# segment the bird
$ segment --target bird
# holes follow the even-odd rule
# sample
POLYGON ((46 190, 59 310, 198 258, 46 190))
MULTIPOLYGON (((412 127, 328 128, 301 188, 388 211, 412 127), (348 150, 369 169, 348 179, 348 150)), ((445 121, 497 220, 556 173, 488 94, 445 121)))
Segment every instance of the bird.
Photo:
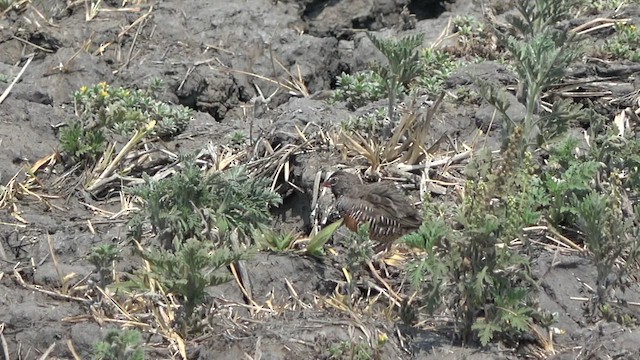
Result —
POLYGON ((399 191, 394 185, 386 182, 367 183, 362 184, 357 176, 343 170, 338 170, 328 177, 322 186, 330 188, 336 200, 335 207, 343 219, 344 224, 349 230, 357 232, 360 225, 369 223, 369 238, 388 250, 395 240, 409 233, 416 231, 422 224, 423 218, 406 196, 399 191))

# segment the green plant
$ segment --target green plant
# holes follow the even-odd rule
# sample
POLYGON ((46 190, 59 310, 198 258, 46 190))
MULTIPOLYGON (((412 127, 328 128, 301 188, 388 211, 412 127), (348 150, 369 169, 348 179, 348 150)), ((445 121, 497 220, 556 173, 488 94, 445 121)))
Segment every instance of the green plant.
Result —
POLYGON ((608 291, 623 283, 624 276, 629 267, 637 265, 640 254, 640 231, 633 219, 640 219, 640 210, 637 206, 633 208, 634 213, 633 218, 625 216, 621 206, 622 190, 619 174, 611 173, 609 193, 600 193, 592 191, 581 199, 575 197, 572 202, 576 210, 577 224, 590 250, 593 254, 597 271, 595 304, 602 305, 610 299, 608 291), (617 265, 618 259, 626 259, 622 265, 617 265))
POLYGON ((586 114, 590 124, 588 132, 589 143, 583 145, 579 152, 573 151, 579 147, 577 139, 569 138, 550 148, 546 167, 542 175, 544 187, 549 194, 550 202, 547 214, 551 224, 574 230, 578 237, 575 241, 582 240, 593 255, 593 260, 597 270, 596 285, 596 294, 585 309, 592 318, 598 310, 604 318, 624 320, 624 316, 613 314, 614 308, 603 306, 611 300, 612 291, 617 288, 624 288, 624 277, 629 268, 635 266, 638 262, 640 244, 638 240, 639 230, 637 206, 633 206, 629 198, 636 197, 640 178, 636 169, 640 168, 640 143, 635 134, 611 125, 608 119, 591 111, 586 114))
POLYGON ((386 335, 382 334, 378 336, 377 342, 373 346, 365 342, 347 341, 341 341, 329 347, 329 359, 336 360, 368 360, 381 358, 381 349, 387 341, 386 335))
POLYGON ((508 20, 512 26, 512 32, 504 34, 499 32, 495 33, 513 57, 515 69, 520 80, 519 99, 524 103, 526 110, 522 121, 513 120, 506 112, 510 105, 504 95, 504 91, 492 84, 476 79, 480 93, 503 116, 503 149, 506 147, 511 134, 521 127, 524 134, 518 147, 519 151, 515 155, 521 158, 536 145, 542 145, 566 131, 570 122, 581 119, 581 106, 567 99, 559 99, 554 102, 550 113, 540 113, 539 101, 544 90, 561 78, 569 65, 581 55, 580 38, 577 34, 564 30, 558 30, 552 24, 569 17, 570 2, 546 0, 518 0, 516 7, 520 16, 507 16, 508 20))
POLYGON ((487 22, 478 20, 472 16, 456 16, 453 20, 453 32, 455 36, 455 43, 445 47, 446 51, 454 56, 463 58, 468 61, 478 59, 502 60, 504 55, 502 49, 496 46, 494 37, 491 31, 491 24, 487 22))
POLYGON ((296 239, 296 232, 292 231, 286 232, 280 230, 267 229, 263 231, 256 231, 253 237, 255 241, 261 248, 265 248, 274 251, 285 251, 290 249, 296 239))
POLYGON ((603 52, 610 54, 615 58, 629 60, 635 62, 640 62, 640 31, 635 25, 622 23, 616 23, 615 27, 616 31, 616 35, 608 39, 607 39, 603 47, 603 52))
POLYGON ((388 118, 394 123, 394 108, 396 104, 396 98, 402 88, 407 86, 421 73, 420 59, 420 55, 416 48, 422 44, 424 38, 423 34, 405 37, 399 40, 384 39, 380 39, 370 33, 366 33, 368 37, 377 49, 384 55, 387 60, 387 65, 374 64, 373 69, 381 78, 389 100, 388 105, 388 118))
POLYGON ((572 137, 567 137, 559 144, 550 149, 545 171, 540 174, 545 188, 549 195, 550 203, 548 210, 548 217, 554 225, 567 225, 574 224, 576 212, 571 200, 575 198, 583 198, 594 187, 594 180, 601 167, 600 163, 589 158, 585 154, 580 156, 574 155, 574 150, 578 144, 578 140, 572 137))
POLYGON ((104 245, 97 246, 92 249, 91 253, 88 257, 88 261, 95 266, 99 276, 99 283, 102 288, 106 287, 112 280, 108 275, 111 270, 113 262, 120 259, 120 252, 116 245, 112 244, 102 244, 104 245))
POLYGON ((133 90, 121 87, 115 88, 103 82, 90 87, 84 86, 73 94, 77 113, 85 128, 89 129, 98 128, 107 128, 119 134, 130 135, 151 121, 156 121, 157 125, 151 134, 162 137, 172 137, 185 130, 192 117, 192 109, 180 106, 173 106, 155 99, 153 91, 159 87, 159 82, 153 81, 148 90, 133 90))
POLYGON ((126 329, 124 330, 119 329, 117 330, 110 330, 103 340, 94 344, 94 353, 92 359, 97 360, 144 360, 144 350, 141 348, 140 343, 141 337, 139 331, 126 329))
POLYGON ((170 248, 175 244, 193 238, 204 240, 213 238, 227 244, 232 233, 237 231, 240 238, 248 240, 253 231, 267 228, 271 219, 269 207, 281 204, 281 197, 270 189, 270 181, 265 178, 250 178, 243 167, 235 167, 223 172, 216 172, 206 174, 198 168, 192 159, 185 159, 184 168, 173 176, 159 181, 155 181, 144 175, 145 184, 130 190, 146 204, 141 212, 136 214, 130 221, 131 232, 134 238, 141 239, 144 224, 149 221, 164 248, 170 248))
POLYGON ((365 135, 370 138, 376 138, 381 137, 381 133, 386 124, 386 109, 382 108, 377 109, 357 117, 350 117, 342 122, 341 126, 344 131, 351 132, 357 132, 365 135))
POLYGON ((420 87, 426 91, 429 95, 434 96, 438 95, 443 90, 443 86, 445 82, 459 65, 451 55, 444 51, 436 49, 426 48, 421 53, 422 74, 418 77, 417 82, 420 87))
POLYGON ((16 1, 14 0, 0 0, 0 10, 3 11, 8 9, 16 3, 16 1))
POLYGON ((239 146, 244 144, 247 140, 247 136, 244 132, 240 131, 235 131, 231 136, 230 142, 233 145, 239 146))
POLYGON ((341 226, 344 220, 341 219, 327 226, 315 234, 310 237, 306 250, 306 254, 319 258, 325 255, 324 246, 326 243, 340 226, 341 226))
POLYGON ((375 244, 369 237, 370 224, 366 223, 359 226, 357 233, 353 233, 351 232, 344 242, 346 246, 345 254, 347 268, 352 274, 362 265, 373 259, 375 244))
POLYGON ((74 121, 61 129, 60 134, 61 150, 70 156, 74 162, 85 160, 93 161, 99 157, 105 149, 106 139, 101 129, 85 129, 80 122, 74 121))
POLYGON ((142 241, 143 228, 149 223, 161 246, 143 252, 142 256, 149 261, 151 268, 150 276, 171 292, 179 296, 183 302, 182 331, 185 335, 191 327, 195 308, 205 297, 207 287, 216 285, 228 280, 226 274, 220 274, 220 270, 246 256, 247 252, 240 247, 240 240, 252 240, 252 235, 267 228, 271 220, 269 206, 281 204, 281 197, 270 189, 270 181, 265 178, 251 178, 242 167, 235 167, 223 172, 206 173, 199 169, 192 157, 182 158, 182 168, 171 177, 156 181, 144 176, 145 184, 129 190, 144 202, 143 210, 134 215, 129 223, 132 238, 142 241))
POLYGON ((173 252, 162 249, 154 249, 143 253, 143 257, 150 263, 151 269, 150 276, 156 280, 167 290, 183 298, 184 307, 183 328, 185 333, 197 305, 202 303, 206 295, 206 288, 224 283, 231 279, 229 275, 220 271, 235 262, 243 258, 246 254, 231 251, 228 247, 215 245, 210 241, 191 238, 182 243, 177 243, 173 252))
MULTIPOLYGON (((465 343, 477 339, 486 346, 493 338, 506 339, 520 336, 528 330, 537 311, 531 300, 536 287, 532 278, 529 259, 510 247, 512 241, 517 238, 527 244, 522 228, 538 223, 541 216, 540 205, 548 201, 542 188, 540 179, 533 175, 530 156, 521 163, 512 157, 505 156, 501 161, 494 160, 488 151, 482 151, 465 170, 468 177, 463 200, 453 211, 453 216, 440 216, 443 210, 428 202, 425 209, 426 220, 418 233, 407 235, 406 242, 427 252, 427 257, 413 262, 409 275, 413 284, 423 291, 428 311, 434 313, 442 303, 455 316, 458 334, 465 343)), ((514 152, 519 139, 514 137, 508 150, 514 152)))
POLYGON ((586 15, 593 15, 598 14, 609 11, 617 11, 624 10, 626 6, 632 3, 637 2, 637 0, 585 0, 587 1, 577 2, 574 6, 576 15, 581 16, 580 12, 586 15))
POLYGON ((372 102, 379 100, 387 95, 387 90, 384 85, 384 79, 377 73, 370 70, 368 71, 359 72, 353 75, 344 73, 337 77, 337 87, 334 96, 334 101, 346 101, 353 110, 372 102))

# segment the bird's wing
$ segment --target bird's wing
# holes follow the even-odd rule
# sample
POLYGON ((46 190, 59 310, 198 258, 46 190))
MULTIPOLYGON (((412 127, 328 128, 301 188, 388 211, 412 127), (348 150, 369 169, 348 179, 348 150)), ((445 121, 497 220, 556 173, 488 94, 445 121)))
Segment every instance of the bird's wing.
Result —
POLYGON ((392 228, 403 227, 416 228, 420 226, 422 222, 422 218, 413 206, 398 192, 394 192, 389 190, 384 187, 363 187, 361 192, 352 196, 343 196, 339 198, 336 204, 337 210, 344 215, 348 215, 357 221, 361 223, 373 221, 377 227, 385 228, 392 228))
POLYGON ((422 217, 415 208, 401 192, 392 185, 381 183, 377 183, 364 189, 368 190, 363 195, 363 200, 368 203, 373 204, 376 212, 383 216, 397 219, 401 226, 414 227, 419 227, 422 222, 422 217))

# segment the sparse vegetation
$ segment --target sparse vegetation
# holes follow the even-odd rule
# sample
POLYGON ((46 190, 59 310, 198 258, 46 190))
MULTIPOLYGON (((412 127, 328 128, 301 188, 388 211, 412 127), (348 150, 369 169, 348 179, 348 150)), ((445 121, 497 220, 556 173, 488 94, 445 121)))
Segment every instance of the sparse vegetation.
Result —
POLYGON ((388 64, 372 64, 374 72, 378 74, 382 80, 388 97, 388 117, 393 123, 395 119, 394 113, 398 94, 412 82, 421 72, 420 59, 420 55, 416 48, 422 44, 424 39, 423 35, 408 36, 398 40, 388 39, 380 39, 371 33, 367 33, 368 37, 374 45, 386 58, 388 64))
MULTIPOLYGON (((6 358, 57 357, 120 359, 207 357, 230 345, 254 360, 278 351, 303 358, 357 359, 410 358, 414 349, 425 350, 419 338, 427 331, 435 346, 449 342, 453 357, 460 345, 493 356, 497 345, 517 357, 616 357, 606 341, 625 346, 608 327, 582 327, 577 337, 575 324, 614 322, 626 327, 639 324, 635 301, 640 263, 640 166, 638 63, 637 1, 509 0, 481 4, 482 19, 452 8, 454 18, 425 42, 421 32, 431 26, 411 4, 402 9, 400 25, 385 11, 350 18, 354 29, 390 25, 385 32, 362 34, 322 23, 324 17, 278 29, 268 20, 259 31, 239 27, 265 11, 262 6, 243 15, 245 8, 216 7, 232 26, 206 6, 195 17, 192 3, 176 19, 144 0, 111 2, 73 1, 43 9, 37 1, 0 1, 9 37, 2 43, 4 68, 3 121, 0 142, 7 152, 0 176, 0 208, 4 209, 0 280, 8 288, 0 308, 10 322, 0 324, 0 342, 6 358), (424 225, 378 255, 365 225, 355 234, 329 212, 332 199, 320 185, 326 172, 352 166, 368 181, 390 180, 405 188, 423 206, 424 225), (87 77, 101 77, 118 84, 138 83, 156 74, 162 76, 137 89, 100 83, 81 87, 87 77), (372 44, 383 61, 362 67, 364 59, 343 59, 344 53, 363 54, 372 44), (118 326, 103 338, 78 336, 80 321, 90 329, 118 326), (31 335, 53 322, 56 338, 48 345, 31 335), (360 71, 337 76, 334 96, 327 104, 329 75, 352 67, 360 71), (35 304, 45 314, 36 318, 24 309, 35 304), (411 28, 411 37, 390 33, 400 28, 411 28), (61 100, 60 93, 68 86, 78 90, 61 100), (345 102, 352 116, 336 116, 346 111, 334 101, 345 102), (169 103, 162 99, 175 99, 195 109, 169 103), (165 30, 180 20, 180 31, 165 30), (565 347, 552 348, 559 335, 565 347), (49 252, 40 252, 45 236, 49 252), (201 111, 192 127, 193 111, 201 111)), ((300 12, 281 0, 268 11, 300 12)))
POLYGON ((97 360, 143 360, 145 357, 144 351, 140 344, 141 340, 140 334, 138 331, 125 329, 126 330, 110 330, 106 335, 104 340, 99 342, 94 345, 94 354, 92 359, 97 360))
POLYGON ((353 75, 342 73, 337 80, 337 88, 334 96, 334 100, 339 101, 346 101, 353 110, 374 101, 384 98, 387 94, 387 90, 384 86, 384 81, 380 75, 372 70, 357 73, 353 75))
POLYGON ((636 25, 624 23, 617 23, 615 26, 615 35, 606 41, 603 47, 602 51, 607 54, 616 59, 623 59, 635 62, 640 62, 640 32, 636 25))
POLYGON ((104 288, 113 280, 109 275, 109 272, 112 271, 114 261, 121 259, 120 252, 116 245, 112 244, 105 244, 94 247, 88 258, 89 262, 94 265, 99 275, 99 285, 104 288))
POLYGON ((486 153, 467 166, 467 182, 461 204, 451 211, 445 211, 438 206, 427 206, 425 223, 418 233, 407 236, 407 243, 428 252, 426 258, 417 260, 410 274, 413 284, 422 289, 429 309, 433 312, 439 309, 444 298, 444 307, 456 317, 459 337, 465 342, 471 342, 477 339, 484 345, 497 338, 504 339, 521 336, 528 328, 536 311, 532 301, 536 286, 530 271, 530 260, 511 247, 514 240, 526 241, 522 228, 537 224, 542 214, 536 208, 545 201, 545 194, 540 191, 539 180, 531 174, 529 166, 520 167, 510 157, 498 163, 486 153))
POLYGON ((103 82, 90 87, 83 87, 73 95, 77 113, 85 128, 89 129, 98 128, 106 128, 123 135, 130 135, 150 121, 156 121, 157 125, 152 134, 162 137, 169 137, 177 135, 184 130, 191 120, 192 113, 190 109, 180 106, 172 106, 166 103, 154 99, 155 92, 159 90, 161 83, 154 82, 145 90, 134 90, 121 87, 115 88, 103 82))
POLYGON ((130 190, 144 202, 143 210, 135 215, 130 222, 131 236, 138 241, 142 241, 143 228, 150 223, 158 243, 151 245, 151 249, 143 251, 142 257, 150 263, 150 271, 147 275, 158 282, 164 289, 181 297, 184 305, 183 314, 179 319, 181 326, 181 334, 186 335, 195 326, 193 316, 195 308, 204 301, 207 287, 218 285, 229 280, 229 275, 219 271, 246 257, 253 244, 252 237, 255 233, 266 230, 270 220, 269 207, 281 203, 280 197, 269 189, 267 179, 251 179, 242 167, 233 168, 225 172, 206 174, 196 166, 192 158, 184 158, 184 167, 172 177, 158 181, 145 176, 145 184, 130 190), (241 242, 248 246, 240 247, 241 242))
POLYGON ((88 160, 94 163, 109 145, 108 133, 131 136, 137 131, 143 129, 153 120, 156 124, 149 135, 164 137, 174 136, 183 131, 191 120, 192 114, 190 109, 179 106, 173 106, 155 99, 155 93, 161 89, 162 83, 156 80, 151 82, 147 90, 133 90, 121 87, 115 88, 104 82, 88 87, 84 86, 73 95, 77 117, 60 130, 61 150, 70 156, 73 161, 88 160))
MULTIPOLYGON (((413 284, 423 289, 430 312, 437 310, 444 298, 444 307, 455 314, 460 338, 466 342, 478 339, 483 346, 497 338, 514 340, 530 330, 534 320, 548 316, 539 313, 534 301, 537 288, 531 269, 531 243, 522 229, 539 224, 544 215, 554 223, 577 227, 592 251, 598 272, 597 298, 605 297, 605 280, 614 270, 613 264, 627 254, 633 259, 637 258, 636 226, 624 219, 620 206, 622 202, 618 172, 610 168, 602 174, 602 161, 589 157, 601 153, 596 145, 587 151, 589 155, 577 158, 571 153, 578 143, 570 138, 559 144, 553 141, 574 122, 585 119, 586 113, 569 99, 556 99, 548 113, 540 114, 539 102, 544 89, 562 76, 564 68, 579 57, 578 39, 574 36, 545 26, 566 16, 568 8, 541 0, 534 3, 520 1, 517 6, 522 18, 511 17, 511 23, 519 36, 508 35, 501 38, 513 56, 522 85, 520 90, 527 112, 521 124, 508 117, 506 110, 509 106, 495 85, 480 81, 480 92, 503 116, 503 135, 502 160, 496 160, 480 151, 466 169, 467 184, 460 203, 451 213, 431 204, 427 206, 425 224, 419 232, 407 238, 408 243, 427 252, 427 257, 416 261, 410 274, 413 284), (552 148, 547 165, 550 170, 541 172, 533 157, 532 150, 541 147, 552 148), (516 239, 527 250, 528 256, 513 246, 516 239), (594 179, 608 179, 608 186, 596 186, 594 179), (527 43, 517 39, 530 39, 527 43)), ((598 131, 597 123, 592 123, 592 131, 598 131)), ((594 133, 593 140, 602 136, 594 133)))
POLYGON ((387 113, 386 109, 380 108, 371 112, 355 117, 350 117, 342 122, 342 130, 349 132, 356 132, 369 135, 375 138, 380 138, 385 134, 382 134, 383 129, 387 128, 390 123, 386 117, 387 113))
POLYGON ((557 99, 549 113, 541 114, 540 100, 546 88, 561 78, 569 65, 581 56, 580 39, 576 34, 556 29, 547 25, 569 17, 570 3, 539 0, 535 2, 525 1, 518 1, 516 7, 520 13, 519 17, 513 16, 509 17, 514 32, 505 34, 497 33, 507 49, 513 57, 517 75, 521 80, 518 96, 526 107, 526 113, 521 123, 513 119, 506 113, 510 105, 504 96, 503 90, 484 81, 477 80, 481 95, 494 106, 503 118, 503 150, 506 146, 514 131, 522 131, 521 143, 517 145, 518 151, 515 155, 521 158, 535 146, 542 146, 565 132, 571 122, 577 122, 582 118, 581 107, 570 99, 557 99))
POLYGON ((342 341, 329 347, 330 360, 369 360, 378 359, 380 356, 380 349, 387 341, 386 335, 379 335, 376 344, 372 346, 366 342, 362 341, 359 342, 355 341, 342 341))
POLYGON ((502 55, 502 51, 497 51, 498 46, 495 42, 491 29, 492 24, 488 24, 481 20, 479 20, 472 16, 455 16, 453 23, 453 30, 456 40, 455 44, 447 47, 447 50, 456 56, 466 60, 471 61, 476 58, 492 60, 500 59, 502 55))
POLYGON ((149 275, 161 285, 167 291, 178 295, 183 298, 184 305, 183 314, 179 319, 183 327, 182 333, 186 335, 194 324, 192 323, 195 308, 204 302, 207 288, 221 284, 230 280, 231 276, 227 272, 223 272, 229 265, 243 258, 244 252, 232 252, 229 245, 215 245, 210 241, 204 241, 189 237, 184 243, 176 243, 175 250, 169 251, 162 249, 153 249, 143 254, 144 259, 150 262, 151 268, 149 275))
POLYGON ((443 91, 443 84, 451 75, 454 70, 461 65, 456 61, 451 54, 442 50, 426 48, 421 52, 421 60, 423 68, 422 74, 417 81, 419 86, 428 94, 435 97, 443 91))

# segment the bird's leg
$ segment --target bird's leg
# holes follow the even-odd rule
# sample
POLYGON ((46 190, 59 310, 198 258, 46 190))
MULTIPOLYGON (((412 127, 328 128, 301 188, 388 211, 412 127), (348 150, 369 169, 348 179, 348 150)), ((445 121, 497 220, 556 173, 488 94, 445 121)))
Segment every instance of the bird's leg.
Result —
POLYGON ((387 269, 385 262, 385 258, 392 246, 393 242, 384 242, 377 245, 374 249, 376 254, 372 257, 372 260, 378 263, 380 269, 383 271, 387 278, 390 276, 387 269))

